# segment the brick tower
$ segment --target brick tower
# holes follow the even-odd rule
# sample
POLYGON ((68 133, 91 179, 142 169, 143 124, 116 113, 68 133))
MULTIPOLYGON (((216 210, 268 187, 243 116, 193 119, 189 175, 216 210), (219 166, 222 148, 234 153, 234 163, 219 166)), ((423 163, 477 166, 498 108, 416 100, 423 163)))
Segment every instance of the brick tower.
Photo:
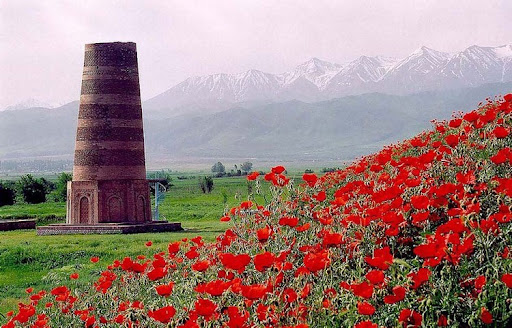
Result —
POLYGON ((73 178, 68 184, 66 225, 53 225, 43 229, 38 229, 38 234, 67 233, 95 233, 153 231, 181 229, 180 224, 152 221, 149 187, 146 177, 142 112, 139 83, 136 44, 131 42, 91 43, 85 46, 85 54, 75 148, 73 178))

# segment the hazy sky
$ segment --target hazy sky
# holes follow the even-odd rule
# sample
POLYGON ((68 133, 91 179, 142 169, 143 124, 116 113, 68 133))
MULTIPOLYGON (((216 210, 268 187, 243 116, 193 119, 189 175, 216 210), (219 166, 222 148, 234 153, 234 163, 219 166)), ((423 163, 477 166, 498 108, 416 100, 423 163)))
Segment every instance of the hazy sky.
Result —
POLYGON ((354 59, 362 54, 404 57, 422 45, 448 52, 459 51, 471 45, 496 46, 512 42, 512 0, 427 0, 393 0, 379 1, 351 0, 327 1, 317 0, 303 1, 297 0, 283 1, 273 0, 246 1, 206 0, 202 1, 186 0, 119 1, 109 0, 64 1, 52 0, 0 0, 0 109, 29 98, 54 103, 62 103, 79 99, 84 47, 86 43, 117 41, 137 42, 142 98, 147 100, 190 76, 222 72, 235 73, 254 68, 273 73, 282 73, 313 57, 340 63, 354 59))

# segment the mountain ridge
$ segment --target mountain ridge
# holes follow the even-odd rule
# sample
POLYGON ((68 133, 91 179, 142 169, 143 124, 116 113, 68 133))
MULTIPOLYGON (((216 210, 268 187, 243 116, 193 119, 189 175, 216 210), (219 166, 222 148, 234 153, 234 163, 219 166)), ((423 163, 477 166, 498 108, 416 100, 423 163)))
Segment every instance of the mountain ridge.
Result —
POLYGON ((470 46, 462 51, 450 54, 422 46, 403 59, 397 59, 380 56, 361 56, 351 62, 340 64, 325 61, 315 57, 297 66, 290 71, 277 74, 268 73, 254 69, 242 73, 230 74, 222 73, 189 78, 160 94, 145 101, 147 109, 151 111, 165 111, 169 115, 183 115, 183 107, 201 105, 201 110, 208 112, 218 112, 217 103, 222 102, 232 105, 255 102, 277 102, 295 99, 310 102, 332 99, 344 96, 375 92, 401 95, 425 91, 473 87, 487 83, 504 82, 512 81, 512 43, 495 47, 470 46))

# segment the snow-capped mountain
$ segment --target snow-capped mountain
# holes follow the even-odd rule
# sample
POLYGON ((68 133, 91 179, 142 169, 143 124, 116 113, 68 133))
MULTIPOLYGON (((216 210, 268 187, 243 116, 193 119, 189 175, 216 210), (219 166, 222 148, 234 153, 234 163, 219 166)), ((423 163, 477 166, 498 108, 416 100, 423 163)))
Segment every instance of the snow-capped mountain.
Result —
POLYGON ((378 90, 393 94, 398 93, 409 93, 427 90, 442 89, 442 81, 439 80, 439 70, 443 67, 450 61, 451 55, 447 53, 438 51, 422 46, 407 57, 397 62, 387 73, 382 79, 382 83, 380 83, 378 90))
POLYGON ((323 90, 331 79, 335 75, 341 70, 343 69, 343 65, 327 62, 317 58, 313 58, 308 61, 297 66, 293 71, 284 73, 278 76, 283 86, 292 84, 299 79, 303 78, 315 85, 318 89, 323 90))
POLYGON ((279 74, 266 73, 258 70, 252 70, 236 74, 218 74, 190 78, 144 103, 145 108, 149 110, 162 110, 172 115, 201 111, 215 112, 230 106, 291 100, 312 101, 325 100, 348 95, 354 95, 371 92, 381 92, 400 95, 423 91, 438 90, 477 86, 487 83, 512 81, 512 44, 495 47, 472 46, 458 53, 450 54, 422 46, 406 57, 400 60, 381 56, 374 57, 362 56, 351 62, 342 64, 333 63, 313 58, 299 65, 291 71, 279 74))
POLYGON ((361 56, 341 69, 338 73, 331 78, 328 82, 324 92, 323 91, 324 97, 337 97, 345 95, 362 93, 359 91, 363 89, 368 90, 365 92, 375 91, 379 81, 386 75, 396 62, 396 60, 392 58, 382 57, 373 57, 361 56))
POLYGON ((465 86, 475 86, 490 82, 503 82, 512 80, 512 44, 499 47, 486 47, 472 46, 454 56, 441 70, 442 75, 448 78, 450 83, 456 86, 462 85, 465 86))

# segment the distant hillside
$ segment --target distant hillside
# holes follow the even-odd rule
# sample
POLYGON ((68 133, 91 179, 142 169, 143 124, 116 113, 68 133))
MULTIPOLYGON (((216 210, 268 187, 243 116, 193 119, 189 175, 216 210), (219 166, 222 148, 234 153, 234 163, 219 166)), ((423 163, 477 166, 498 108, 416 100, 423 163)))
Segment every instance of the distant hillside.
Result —
POLYGON ((370 153, 379 149, 384 145, 408 138, 430 126, 430 121, 435 118, 449 118, 452 112, 469 108, 476 108, 479 102, 490 96, 509 93, 512 89, 512 83, 491 84, 476 88, 467 88, 454 91, 428 92, 404 96, 388 95, 377 93, 345 97, 328 101, 309 103, 294 101, 244 108, 234 108, 224 112, 201 116, 152 120, 149 115, 146 120, 146 138, 147 152, 153 157, 157 152, 165 156, 200 157, 242 157, 270 158, 288 160, 318 159, 349 160, 357 156, 370 153))
MULTIPOLYGON (((483 85, 477 88, 468 88, 451 91, 429 92, 400 96, 375 93, 345 97, 328 101, 309 103, 294 101, 255 106, 247 108, 232 108, 218 113, 164 118, 159 114, 145 110, 145 142, 148 162, 156 160, 206 158, 251 158, 298 161, 305 160, 350 160, 357 156, 370 153, 383 146, 414 135, 430 125, 430 120, 437 118, 448 118, 453 111, 474 108, 487 97, 512 92, 512 82, 483 85)), ((74 102, 52 110, 38 108, 0 112, 0 159, 53 157, 72 158, 78 109, 78 103, 74 102)))

